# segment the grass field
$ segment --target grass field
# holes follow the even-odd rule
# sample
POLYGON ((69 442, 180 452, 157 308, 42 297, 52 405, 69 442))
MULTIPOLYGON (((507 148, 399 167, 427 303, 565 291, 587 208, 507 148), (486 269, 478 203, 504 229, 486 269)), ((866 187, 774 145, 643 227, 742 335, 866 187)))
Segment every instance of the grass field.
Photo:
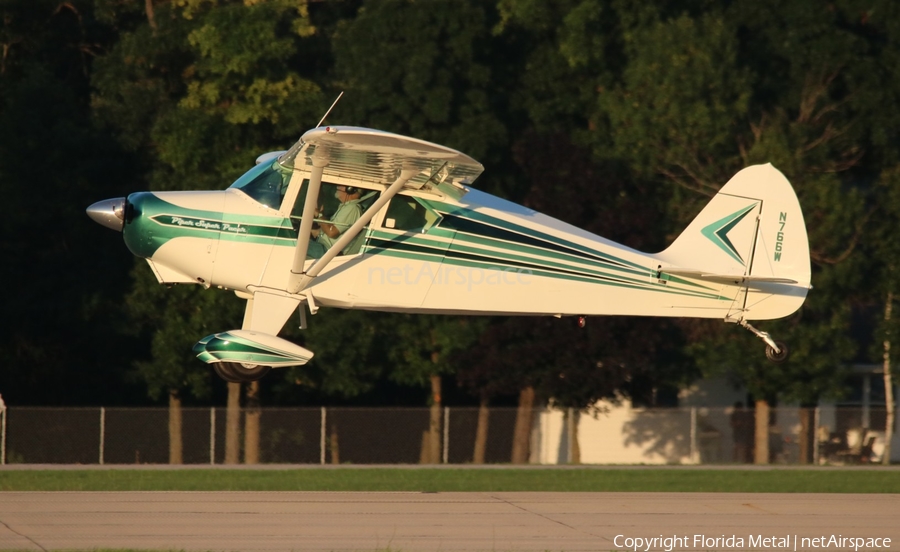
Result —
POLYGON ((151 470, 142 469, 80 470, 0 470, 0 491, 313 491, 392 491, 437 492, 463 491, 478 492, 521 491, 604 492, 778 492, 803 493, 900 493, 900 471, 875 468, 863 470, 787 469, 745 469, 659 468, 613 469, 594 468, 536 469, 501 468, 483 469, 442 469, 366 468, 344 467, 340 469, 298 468, 294 469, 173 469, 151 470))

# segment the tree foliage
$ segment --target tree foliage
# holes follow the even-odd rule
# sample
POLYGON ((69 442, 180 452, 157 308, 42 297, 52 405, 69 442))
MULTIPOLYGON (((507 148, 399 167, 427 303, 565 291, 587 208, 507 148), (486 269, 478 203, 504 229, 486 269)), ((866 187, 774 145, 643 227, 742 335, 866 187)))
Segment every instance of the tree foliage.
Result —
MULTIPOLYGON (((262 151, 287 148, 313 119, 322 98, 320 86, 300 75, 305 64, 299 61, 303 40, 314 32, 304 5, 286 1, 248 2, 224 1, 185 1, 159 5, 146 19, 121 35, 115 49, 98 63, 93 82, 97 89, 93 104, 96 115, 115 131, 124 145, 138 151, 146 166, 146 185, 155 190, 223 188, 248 168, 262 151)), ((145 266, 138 266, 129 298, 132 315, 151 337, 150 359, 137 362, 138 375, 147 383, 151 397, 158 397, 162 389, 185 390, 200 398, 208 394, 210 369, 191 359, 190 345, 217 329, 239 327, 242 302, 229 293, 206 293, 180 288, 163 294, 145 266)))
POLYGON ((130 161, 111 137, 93 125, 89 108, 89 77, 94 56, 111 42, 109 30, 96 19, 90 1, 57 2, 20 0, 0 3, 0 191, 0 220, 2 225, 0 283, 6 292, 3 302, 4 328, 0 345, 5 354, 5 368, 0 371, 0 391, 10 404, 70 404, 106 400, 106 404, 140 400, 139 388, 121 385, 119 395, 104 399, 107 382, 117 382, 134 342, 129 337, 116 335, 124 319, 117 307, 125 290, 129 260, 109 253, 121 247, 121 240, 85 223, 84 208, 95 200, 120 194, 121 184, 110 177, 123 171, 130 161))
POLYGON ((878 362, 883 335, 895 335, 896 319, 881 325, 886 297, 896 297, 899 149, 900 81, 900 9, 893 0, 777 1, 652 0, 638 4, 621 0, 475 0, 459 3, 394 0, 311 3, 294 0, 9 0, 0 7, 0 153, 5 259, 3 285, 17 291, 5 302, 10 326, 2 340, 11 368, 0 375, 0 391, 20 403, 109 402, 96 391, 103 381, 125 382, 122 365, 132 363, 152 398, 174 389, 199 397, 209 396, 210 371, 191 359, 190 345, 210 332, 239 325, 242 302, 229 293, 191 288, 162 289, 141 261, 131 266, 119 239, 89 222, 81 210, 93 201, 141 190, 222 189, 247 169, 261 152, 285 149, 318 120, 338 89, 347 93, 328 122, 374 127, 430 140, 462 150, 486 164, 478 186, 639 250, 658 251, 670 243, 728 178, 746 164, 771 162, 793 182, 804 211, 812 250, 814 288, 800 313, 762 328, 792 345, 792 359, 778 368, 764 362, 759 341, 732 326, 709 322, 644 319, 593 319, 581 330, 569 319, 467 319, 322 311, 302 333, 290 327, 285 334, 317 352, 313 362, 272 379, 278 401, 295 392, 315 400, 353 400, 392 385, 420 387, 434 374, 454 375, 478 396, 514 395, 526 385, 566 405, 583 406, 598 398, 629 395, 640 400, 698 375, 726 372, 761 398, 809 402, 842 393, 843 367, 852 361, 878 362))

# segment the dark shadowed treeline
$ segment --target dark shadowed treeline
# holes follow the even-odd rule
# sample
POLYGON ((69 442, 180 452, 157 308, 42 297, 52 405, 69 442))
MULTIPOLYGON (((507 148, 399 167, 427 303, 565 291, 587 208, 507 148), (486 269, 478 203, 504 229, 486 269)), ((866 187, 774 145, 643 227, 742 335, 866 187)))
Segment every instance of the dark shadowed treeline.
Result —
POLYGON ((771 162, 793 182, 804 210, 811 243, 814 291, 796 316, 759 325, 791 345, 792 357, 782 366, 766 363, 761 341, 737 327, 711 321, 611 317, 590 319, 582 330, 573 319, 436 317, 322 310, 302 333, 292 319, 284 334, 317 353, 309 366, 275 371, 260 383, 266 404, 491 404, 554 399, 559 405, 581 407, 603 397, 628 396, 643 404, 665 404, 672 390, 704 374, 730 373, 759 400, 810 403, 842 393, 843 369, 851 361, 882 363, 900 319, 888 308, 896 302, 900 256, 896 235, 900 214, 900 5, 891 0, 731 0, 653 0, 637 3, 618 0, 342 1, 305 3, 297 0, 4 0, 0 5, 0 204, 4 330, 0 337, 0 393, 11 405, 142 404, 174 397, 193 403, 222 403, 226 386, 190 352, 194 342, 213 331, 239 327, 244 304, 231 293, 189 286, 159 287, 145 262, 133 259, 118 236, 88 220, 83 209, 94 201, 141 190, 224 189, 266 151, 285 149, 318 120, 340 90, 346 93, 327 122, 372 127, 434 141, 467 152, 486 166, 475 186, 638 249, 659 252, 671 241, 728 178, 747 164, 771 162))

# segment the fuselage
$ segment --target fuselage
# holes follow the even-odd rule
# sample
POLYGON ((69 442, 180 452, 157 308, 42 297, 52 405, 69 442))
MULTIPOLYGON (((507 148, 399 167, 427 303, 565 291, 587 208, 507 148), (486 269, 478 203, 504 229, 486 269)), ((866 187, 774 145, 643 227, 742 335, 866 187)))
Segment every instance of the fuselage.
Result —
MULTIPOLYGON (((693 316, 723 319, 733 309, 739 286, 659 275, 660 257, 625 247, 534 211, 471 188, 454 194, 431 190, 403 190, 375 215, 353 246, 334 259, 307 289, 321 306, 389 311, 474 314, 693 316)), ((250 294, 259 291, 287 293, 308 174, 300 170, 277 174, 269 162, 256 166, 227 190, 190 192, 146 192, 129 195, 124 237, 131 252, 148 260, 161 283, 192 283, 229 289, 250 294)), ((326 210, 335 208, 328 186, 351 186, 361 189, 362 202, 370 204, 385 187, 329 175, 320 197, 326 210)))
POLYGON ((231 290, 246 303, 241 328, 206 336, 193 347, 199 359, 212 364, 226 381, 256 381, 273 366, 304 365, 314 353, 276 336, 298 307, 303 327, 320 306, 415 313, 486 315, 622 315, 715 318, 743 326, 766 343, 766 356, 777 363, 787 358, 787 347, 747 322, 785 317, 800 309, 810 288, 809 245, 801 208, 789 180, 770 164, 749 166, 734 174, 666 250, 655 254, 643 253, 470 187, 485 167, 462 152, 419 139, 361 127, 327 126, 308 130, 289 150, 260 155, 256 165, 224 191, 143 192, 95 203, 86 209, 89 217, 105 227, 122 232, 130 251, 147 260, 161 284, 194 284, 231 290))

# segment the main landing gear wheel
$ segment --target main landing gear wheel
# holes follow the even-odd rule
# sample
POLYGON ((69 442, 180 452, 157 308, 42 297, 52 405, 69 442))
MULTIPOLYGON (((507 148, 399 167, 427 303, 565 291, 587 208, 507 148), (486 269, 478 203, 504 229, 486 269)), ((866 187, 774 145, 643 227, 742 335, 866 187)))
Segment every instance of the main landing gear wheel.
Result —
POLYGON ((222 379, 227 382, 234 383, 241 383, 241 380, 237 376, 232 374, 230 369, 225 366, 225 363, 213 363, 212 366, 216 374, 222 379))
POLYGON ((780 363, 787 359, 789 355, 789 350, 785 343, 778 341, 774 341, 780 351, 777 351, 769 345, 766 346, 766 350, 765 352, 767 359, 775 363, 780 363))
POLYGON ((216 373, 225 381, 236 383, 247 383, 259 380, 270 372, 272 366, 243 364, 241 363, 222 362, 218 363, 214 363, 213 367, 216 373))

